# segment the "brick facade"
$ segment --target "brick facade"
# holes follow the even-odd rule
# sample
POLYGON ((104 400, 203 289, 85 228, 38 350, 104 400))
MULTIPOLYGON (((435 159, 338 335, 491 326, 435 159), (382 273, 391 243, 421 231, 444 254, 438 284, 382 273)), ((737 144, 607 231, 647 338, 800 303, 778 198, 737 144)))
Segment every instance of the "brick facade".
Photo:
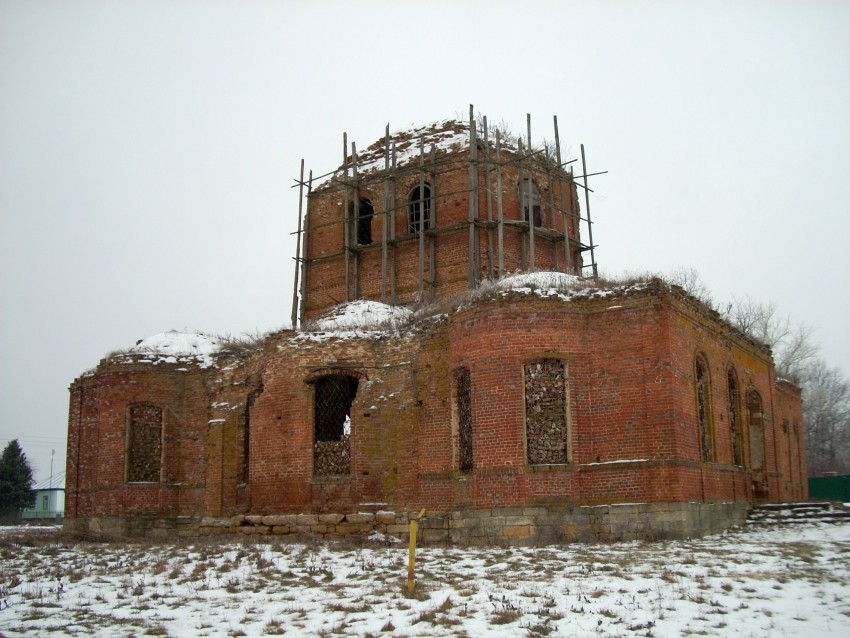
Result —
MULTIPOLYGON (((287 331, 273 334, 252 351, 219 355, 215 366, 148 360, 132 353, 110 357, 70 385, 66 525, 71 530, 119 533, 306 533, 332 538, 374 530, 402 534, 410 511, 428 509, 424 538, 465 542, 582 540, 694 534, 737 522, 752 502, 806 499, 805 460, 800 393, 798 388, 776 378, 769 351, 734 331, 714 313, 673 286, 654 281, 576 295, 520 288, 477 293, 399 330, 287 331), (147 445, 143 463, 127 452, 128 442, 150 436, 161 413, 161 446, 147 445), (339 427, 317 435, 317 424, 328 421, 339 427), (133 474, 158 480, 133 482, 133 474)), ((377 241, 346 257, 343 229, 346 194, 332 184, 311 194, 307 217, 304 316, 311 320, 345 297, 387 298, 391 291, 380 271, 393 271, 396 303, 419 300, 419 238, 409 235, 407 189, 422 179, 418 173, 394 179, 405 205, 395 212, 396 243, 377 241)), ((431 296, 445 300, 470 288, 470 262, 483 280, 498 256, 489 249, 489 224, 469 232, 469 148, 445 154, 433 176, 432 232, 421 244, 434 243, 435 276, 422 281, 431 296)), ((534 247, 536 269, 581 270, 581 245, 572 215, 578 211, 571 177, 562 174, 565 209, 552 205, 551 173, 537 167, 543 223, 534 247), (575 252, 567 264, 565 245, 575 252)), ((522 166, 503 170, 505 216, 518 223, 503 227, 503 260, 511 269, 530 265, 530 228, 521 219, 518 183, 522 166)), ((382 238, 392 183, 381 174, 361 184, 357 200, 368 197, 373 207, 372 238, 382 238)))

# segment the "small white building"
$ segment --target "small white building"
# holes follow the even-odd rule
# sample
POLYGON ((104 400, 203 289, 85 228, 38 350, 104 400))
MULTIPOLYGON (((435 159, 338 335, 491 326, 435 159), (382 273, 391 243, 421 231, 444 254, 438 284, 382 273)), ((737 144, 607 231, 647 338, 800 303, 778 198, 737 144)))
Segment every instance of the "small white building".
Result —
POLYGON ((53 520, 60 522, 64 519, 65 499, 65 488, 45 488, 36 490, 36 499, 34 507, 24 509, 22 516, 24 520, 53 520))

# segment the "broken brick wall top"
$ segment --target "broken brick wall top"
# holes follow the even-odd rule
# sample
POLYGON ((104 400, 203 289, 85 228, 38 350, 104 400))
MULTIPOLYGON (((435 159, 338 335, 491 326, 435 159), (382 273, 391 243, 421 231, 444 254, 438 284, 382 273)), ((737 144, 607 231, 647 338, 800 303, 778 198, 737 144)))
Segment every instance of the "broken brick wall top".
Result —
POLYGON ((302 319, 312 319, 333 305, 361 298, 404 304, 447 298, 477 286, 480 281, 517 271, 553 270, 580 275, 583 265, 579 205, 572 173, 564 169, 550 149, 523 149, 521 141, 487 138, 477 129, 474 144, 467 124, 451 120, 379 140, 362 155, 350 155, 343 166, 309 195, 303 243, 302 319))

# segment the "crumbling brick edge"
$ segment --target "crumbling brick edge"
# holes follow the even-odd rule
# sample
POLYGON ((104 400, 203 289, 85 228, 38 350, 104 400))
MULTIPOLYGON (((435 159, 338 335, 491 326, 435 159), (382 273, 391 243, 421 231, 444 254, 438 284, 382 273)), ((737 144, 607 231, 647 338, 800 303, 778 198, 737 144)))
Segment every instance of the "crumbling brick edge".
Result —
MULTIPOLYGON (((420 524, 419 541, 424 544, 489 545, 535 545, 568 542, 597 543, 638 540, 674 540, 714 534, 745 523, 750 506, 747 502, 689 503, 670 502, 581 506, 551 506, 479 509, 448 512, 428 512, 420 524)), ((412 512, 377 511, 377 512, 265 515, 238 515, 230 517, 114 517, 66 519, 63 526, 65 533, 96 537, 169 539, 218 536, 229 537, 273 537, 290 540, 385 540, 391 537, 406 542, 412 512)))

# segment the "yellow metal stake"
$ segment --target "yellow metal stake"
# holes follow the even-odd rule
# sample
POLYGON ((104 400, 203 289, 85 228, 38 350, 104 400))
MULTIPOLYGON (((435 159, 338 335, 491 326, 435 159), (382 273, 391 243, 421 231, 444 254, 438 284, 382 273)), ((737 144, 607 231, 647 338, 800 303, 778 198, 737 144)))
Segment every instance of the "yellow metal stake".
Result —
POLYGON ((415 570, 415 559, 416 539, 418 527, 418 522, 424 515, 426 510, 423 508, 419 513, 410 520, 409 557, 407 584, 408 592, 412 593, 415 587, 415 578, 414 574, 415 570))

